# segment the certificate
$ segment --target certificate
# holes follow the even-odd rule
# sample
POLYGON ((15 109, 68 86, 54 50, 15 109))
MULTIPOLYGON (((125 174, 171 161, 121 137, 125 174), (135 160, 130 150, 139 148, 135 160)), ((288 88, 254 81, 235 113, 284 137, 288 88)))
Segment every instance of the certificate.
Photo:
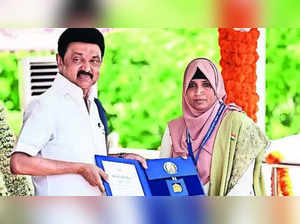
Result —
POLYGON ((104 161, 102 162, 104 169, 104 171, 108 174, 109 178, 109 184, 111 189, 112 195, 117 196, 144 196, 144 194, 135 166, 132 164, 121 163, 109 161, 104 161))
POLYGON ((109 178, 108 181, 109 182, 103 181, 107 196, 140 196, 151 195, 149 186, 145 176, 144 170, 138 161, 134 160, 104 156, 95 155, 97 165, 101 168, 107 173, 109 178))

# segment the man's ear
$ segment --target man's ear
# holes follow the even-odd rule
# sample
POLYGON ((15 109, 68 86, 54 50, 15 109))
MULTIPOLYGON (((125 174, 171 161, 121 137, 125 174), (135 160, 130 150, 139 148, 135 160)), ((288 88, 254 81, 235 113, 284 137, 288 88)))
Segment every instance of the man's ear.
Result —
POLYGON ((62 57, 58 54, 56 54, 56 59, 59 71, 62 71, 63 61, 62 57))

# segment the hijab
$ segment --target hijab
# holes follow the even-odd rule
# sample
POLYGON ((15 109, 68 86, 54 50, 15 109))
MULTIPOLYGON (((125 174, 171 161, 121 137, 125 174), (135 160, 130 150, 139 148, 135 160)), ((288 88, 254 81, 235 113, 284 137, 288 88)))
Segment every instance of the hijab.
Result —
MULTIPOLYGON (((172 157, 184 156, 188 156, 188 151, 186 141, 186 130, 188 129, 191 138, 193 154, 196 156, 201 143, 207 132, 219 109, 226 99, 226 93, 222 76, 213 62, 205 58, 197 58, 190 62, 187 67, 184 74, 182 98, 182 104, 183 116, 168 123, 169 128, 172 141, 172 157), (187 95, 186 93, 190 82, 193 78, 198 68, 206 77, 214 91, 217 100, 205 112, 194 109, 188 102, 187 95)), ((225 105, 225 108, 211 136, 200 152, 198 161, 197 162, 197 169, 203 184, 205 184, 209 181, 211 160, 212 159, 213 147, 215 138, 222 119, 229 109, 241 111, 241 109, 233 104, 229 105, 225 105)))

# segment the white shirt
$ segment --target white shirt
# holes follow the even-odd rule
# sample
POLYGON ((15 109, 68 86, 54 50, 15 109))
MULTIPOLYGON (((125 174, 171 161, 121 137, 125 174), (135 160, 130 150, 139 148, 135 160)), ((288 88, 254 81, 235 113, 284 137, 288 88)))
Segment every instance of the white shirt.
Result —
MULTIPOLYGON (((88 96, 88 105, 90 105, 89 112, 88 111, 83 98, 83 90, 60 74, 58 74, 51 88, 36 100, 29 105, 25 110, 23 126, 16 146, 15 151, 27 153, 32 156, 38 156, 49 159, 72 162, 81 162, 95 164, 95 154, 103 155, 107 155, 104 129, 99 116, 96 104, 92 95, 88 96)), ((36 195, 69 196, 85 196, 102 195, 97 187, 92 187, 81 175, 73 174, 65 174, 61 175, 41 176, 33 177, 33 181, 36 195)))
MULTIPOLYGON (((254 196, 253 183, 253 182, 254 160, 250 165, 247 170, 230 192, 226 195, 229 196, 254 196)), ((160 158, 169 158, 171 155, 171 150, 172 142, 169 130, 169 128, 167 127, 163 136, 161 145, 161 149, 160 158)), ((209 190, 209 182, 203 186, 205 194, 207 195, 209 190)))

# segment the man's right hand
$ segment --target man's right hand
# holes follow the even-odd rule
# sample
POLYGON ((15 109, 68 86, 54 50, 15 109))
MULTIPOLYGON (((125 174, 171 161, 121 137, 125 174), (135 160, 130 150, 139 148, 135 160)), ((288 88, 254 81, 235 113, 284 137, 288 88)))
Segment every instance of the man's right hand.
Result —
POLYGON ((11 172, 14 174, 28 175, 37 176, 43 176, 65 174, 73 174, 75 173, 80 175, 88 181, 90 185, 94 186, 98 186, 101 192, 105 192, 105 190, 102 182, 101 177, 108 182, 108 175, 101 169, 95 165, 86 163, 82 163, 61 161, 48 159, 35 156, 31 156, 27 154, 20 152, 15 152, 12 156, 10 162, 11 172))
POLYGON ((108 175, 100 168, 95 165, 92 164, 80 163, 78 171, 78 175, 79 174, 86 179, 91 186, 98 186, 100 191, 105 193, 105 189, 102 182, 101 177, 106 181, 108 181, 108 175))

